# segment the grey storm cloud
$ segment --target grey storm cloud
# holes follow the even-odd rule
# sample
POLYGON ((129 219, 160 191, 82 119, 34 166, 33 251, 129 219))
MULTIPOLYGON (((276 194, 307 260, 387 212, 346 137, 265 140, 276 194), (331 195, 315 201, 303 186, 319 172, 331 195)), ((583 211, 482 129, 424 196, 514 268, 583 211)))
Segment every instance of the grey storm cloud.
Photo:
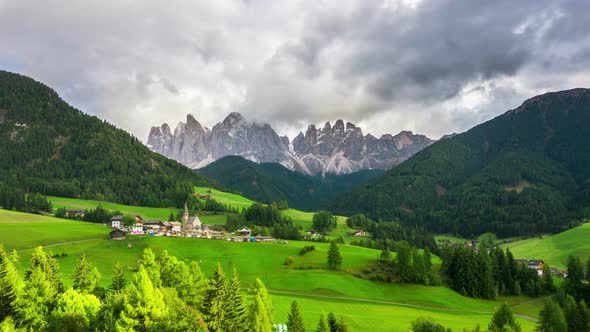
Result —
POLYGON ((539 93, 590 85, 590 15, 590 2, 583 0, 558 1, 400 0, 366 1, 362 0, 318 1, 293 0, 207 1, 180 0, 174 3, 148 0, 141 3, 115 0, 69 2, 66 7, 61 1, 0 0, 0 68, 21 72, 51 85, 68 101, 82 110, 102 117, 144 139, 151 126, 167 122, 173 126, 191 113, 206 125, 211 125, 233 111, 239 111, 253 119, 270 123, 291 136, 310 123, 319 123, 340 118, 357 122, 368 132, 379 134, 407 129, 414 130, 434 137, 466 129, 516 106, 525 99, 539 93))

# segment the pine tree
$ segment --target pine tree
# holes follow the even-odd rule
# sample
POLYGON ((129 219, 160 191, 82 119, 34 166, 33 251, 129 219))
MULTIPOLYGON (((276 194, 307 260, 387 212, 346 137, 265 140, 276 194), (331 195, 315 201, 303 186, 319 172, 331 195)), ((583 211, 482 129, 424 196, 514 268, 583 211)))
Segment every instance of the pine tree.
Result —
POLYGON ((431 254, 430 250, 428 246, 427 245, 424 249, 423 258, 424 256, 424 261, 426 266, 427 272, 430 272, 432 264, 431 258, 431 254))
POLYGON ((339 250, 338 246, 335 241, 332 241, 329 248, 327 258, 327 263, 329 268, 334 270, 337 269, 341 266, 342 262, 342 257, 339 250))
POLYGON ((40 267, 36 267, 29 271, 29 277, 25 283, 22 296, 17 305, 17 322, 19 326, 31 330, 38 331, 46 325, 50 313, 55 306, 56 296, 58 293, 51 281, 47 277, 44 271, 40 267))
POLYGON ((335 313, 330 312, 328 315, 327 322, 328 320, 329 331, 332 332, 338 332, 339 326, 338 320, 334 314, 335 313))
POLYGON ((542 269, 543 274, 541 283, 544 291, 547 293, 551 293, 556 290, 553 281, 553 279, 549 265, 545 262, 543 265, 543 271, 542 269))
POLYGON ((140 265, 139 270, 132 276, 130 284, 125 293, 128 295, 129 304, 126 308, 124 316, 134 320, 135 329, 146 331, 153 330, 156 325, 166 317, 167 313, 166 306, 164 305, 163 296, 159 289, 154 286, 144 266, 140 265))
POLYGON ((225 324, 227 317, 227 312, 226 308, 227 304, 227 295, 228 289, 226 276, 219 263, 213 275, 210 279, 205 291, 204 298, 201 304, 201 311, 210 331, 215 332, 219 332, 226 331, 225 324))
POLYGON ((160 268, 159 264, 157 264, 154 252, 149 248, 145 248, 143 255, 139 260, 139 264, 143 266, 148 274, 150 278, 154 287, 160 287, 162 283, 160 275, 160 268))
POLYGON ((240 285, 237 272, 234 268, 228 287, 227 298, 226 303, 227 301, 226 311, 227 309, 226 329, 232 331, 236 331, 242 329, 246 326, 247 320, 246 312, 244 308, 243 299, 240 293, 240 285))
POLYGON ((112 281, 109 290, 112 291, 116 292, 121 291, 125 288, 126 282, 125 275, 124 277, 123 266, 119 263, 121 262, 117 262, 114 267, 114 269, 112 281))
POLYGON ((287 327, 288 331, 291 332, 303 332, 305 331, 303 319, 298 305, 296 301, 293 301, 291 305, 291 310, 288 316, 287 327))
MULTIPOLYGON (((536 330, 540 332, 568 332, 568 327, 565 321, 563 312, 559 306, 555 305, 553 301, 549 300, 546 300, 544 306, 539 315, 539 321, 536 330)), ((576 330, 570 330, 573 331, 578 331, 576 330)))
POLYGON ((268 332, 272 331, 272 304, 266 288, 260 279, 257 278, 254 284, 250 289, 249 292, 252 298, 248 310, 248 323, 250 330, 256 332, 261 331, 268 332))
POLYGON ((403 241, 397 244, 396 244, 398 268, 401 282, 411 282, 414 278, 414 273, 413 268, 411 262, 411 249, 409 245, 406 241, 403 241))
POLYGON ((35 268, 40 268, 44 273, 46 279, 50 282, 52 286, 56 291, 60 293, 64 291, 64 287, 60 277, 59 264, 56 259, 52 257, 48 254, 44 252, 43 248, 40 246, 34 250, 30 260, 29 270, 25 273, 25 278, 27 281, 35 268))
POLYGON ((173 211, 171 211, 168 219, 169 222, 177 220, 176 219, 174 215, 173 211))
POLYGON ((97 286, 100 280, 100 275, 96 269, 92 265, 86 261, 86 257, 84 253, 81 256, 77 266, 74 273, 74 277, 73 288, 83 294, 88 294, 93 292, 97 286))
POLYGON ((488 327, 489 332, 502 332, 505 328, 509 328, 516 332, 520 332, 521 330, 520 324, 517 323, 511 311, 509 306, 504 302, 497 310, 494 315, 488 327))
POLYGON ((14 262, 6 253, 2 245, 0 245, 0 322, 16 313, 17 299, 20 295, 22 286, 16 267, 14 266, 14 262))
POLYGON ((329 325, 328 321, 325 314, 323 313, 322 312, 318 325, 316 332, 330 332, 329 325))

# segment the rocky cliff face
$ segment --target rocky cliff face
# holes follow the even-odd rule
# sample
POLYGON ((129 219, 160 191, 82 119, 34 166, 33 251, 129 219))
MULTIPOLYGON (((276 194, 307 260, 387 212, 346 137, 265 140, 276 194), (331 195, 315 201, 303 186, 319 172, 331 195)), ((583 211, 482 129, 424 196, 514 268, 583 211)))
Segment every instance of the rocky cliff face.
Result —
POLYGON ((328 121, 320 130, 311 124, 304 133, 299 133, 291 143, 286 136, 280 136, 267 124, 262 124, 245 120, 239 113, 231 113, 223 122, 216 124, 210 131, 189 114, 186 123, 179 123, 173 133, 167 124, 152 128, 147 143, 148 147, 165 156, 176 160, 192 168, 200 168, 222 157, 229 155, 238 155, 256 162, 278 162, 290 169, 309 174, 323 174, 327 173, 342 174, 350 173, 365 169, 388 169, 400 163, 434 142, 424 135, 415 135, 411 132, 404 131, 394 136, 387 134, 379 138, 363 134, 360 128, 351 123, 345 123, 341 120, 336 121, 333 126, 328 121))

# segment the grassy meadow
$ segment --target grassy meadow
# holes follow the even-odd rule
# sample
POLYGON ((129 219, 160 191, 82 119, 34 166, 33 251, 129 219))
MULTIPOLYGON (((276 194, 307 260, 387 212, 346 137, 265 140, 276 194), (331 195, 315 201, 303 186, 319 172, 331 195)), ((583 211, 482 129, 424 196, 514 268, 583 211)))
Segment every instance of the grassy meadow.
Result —
POLYGON ((210 195, 212 199, 213 199, 220 203, 229 205, 237 207, 240 209, 247 208, 255 202, 251 200, 239 195, 225 192, 210 188, 206 187, 195 187, 194 191, 198 194, 205 195, 210 195))
POLYGON ((565 268, 568 256, 578 256, 585 262, 590 256, 590 243, 587 238, 590 238, 590 222, 577 227, 557 234, 527 239, 513 242, 503 245, 504 248, 509 248, 516 258, 529 259, 541 259, 548 263, 551 267, 565 268))

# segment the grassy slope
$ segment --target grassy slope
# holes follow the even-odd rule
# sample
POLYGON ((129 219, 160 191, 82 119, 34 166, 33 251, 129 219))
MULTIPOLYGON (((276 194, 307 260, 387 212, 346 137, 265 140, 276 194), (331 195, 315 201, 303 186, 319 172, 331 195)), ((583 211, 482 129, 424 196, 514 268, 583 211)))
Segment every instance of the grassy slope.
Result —
POLYGON ((588 239, 590 236, 590 223, 588 223, 567 231, 553 235, 528 239, 509 243, 502 247, 509 247, 516 258, 538 259, 542 259, 552 266, 564 269, 569 255, 578 256, 584 261, 590 257, 590 243, 588 239))
POLYGON ((195 193, 203 195, 211 195, 212 198, 221 203, 239 207, 241 209, 248 207, 255 202, 251 200, 239 195, 225 192, 205 187, 195 187, 195 193))
MULTIPOLYGON (((484 324, 490 320, 490 315, 473 314, 462 310, 477 311, 492 311, 498 302, 487 301, 465 298, 447 288, 410 285, 397 285, 377 283, 353 277, 350 273, 364 266, 368 260, 374 259, 380 253, 374 250, 349 246, 340 246, 344 258, 343 271, 338 272, 323 270, 327 248, 327 244, 315 244, 317 250, 304 256, 298 256, 299 249, 309 243, 292 241, 287 245, 244 243, 230 243, 225 241, 144 237, 129 239, 125 241, 113 241, 104 239, 106 231, 105 226, 0 210, 0 240, 8 250, 30 248, 40 243, 51 244, 99 237, 103 239, 53 246, 49 250, 55 253, 68 255, 59 259, 64 279, 70 282, 77 259, 82 252, 86 253, 88 260, 97 266, 103 275, 103 284, 107 286, 112 276, 112 267, 116 260, 131 269, 145 247, 150 247, 158 253, 165 249, 185 261, 199 261, 206 274, 211 274, 217 262, 221 262, 227 272, 236 267, 245 286, 259 276, 271 290, 285 291, 302 294, 362 298, 461 310, 458 312, 448 312, 431 309, 418 309, 382 304, 365 303, 338 299, 307 298, 291 295, 273 294, 276 308, 275 316, 278 322, 285 320, 289 303, 294 296, 300 303, 309 329, 316 325, 320 310, 337 312, 345 316, 351 331, 359 331, 369 327, 379 330, 405 331, 410 321, 418 317, 431 317, 453 328, 471 327, 477 323, 484 324), (23 231, 13 225, 27 227, 30 236, 9 236, 23 231), (282 265, 287 256, 292 256, 295 260, 289 268, 282 265), (310 270, 299 270, 299 266, 314 267, 310 270), (462 318, 469 318, 467 325, 462 318)), ((20 271, 25 271, 31 250, 22 250, 20 271)))
POLYGON ((74 221, 70 221, 44 216, 34 215, 10 211, 0 209, 0 241, 8 250, 17 249, 17 250, 31 248, 40 245, 50 245, 58 243, 100 238, 106 238, 108 234, 108 229, 103 225, 94 224, 74 221))

